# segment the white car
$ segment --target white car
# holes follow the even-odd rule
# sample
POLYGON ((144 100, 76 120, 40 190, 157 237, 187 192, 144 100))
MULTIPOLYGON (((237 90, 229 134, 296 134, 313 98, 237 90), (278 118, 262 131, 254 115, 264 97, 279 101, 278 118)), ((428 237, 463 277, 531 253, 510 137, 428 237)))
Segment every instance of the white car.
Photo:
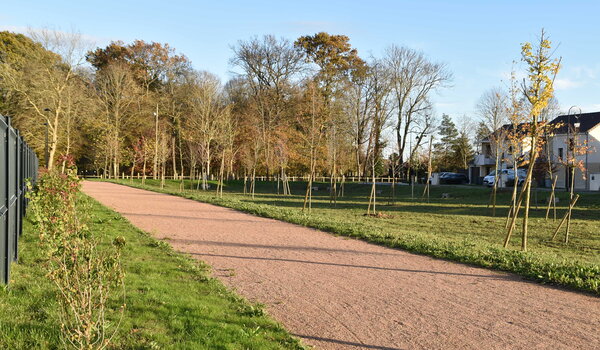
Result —
MULTIPOLYGON (((513 169, 502 169, 498 171, 500 174, 507 174, 506 186, 513 186, 515 177, 513 169)), ((494 170, 484 177, 483 182, 485 186, 492 187, 494 184, 495 178, 497 171, 494 170)), ((518 179, 518 185, 522 185, 526 177, 526 171, 523 169, 517 169, 518 179)))

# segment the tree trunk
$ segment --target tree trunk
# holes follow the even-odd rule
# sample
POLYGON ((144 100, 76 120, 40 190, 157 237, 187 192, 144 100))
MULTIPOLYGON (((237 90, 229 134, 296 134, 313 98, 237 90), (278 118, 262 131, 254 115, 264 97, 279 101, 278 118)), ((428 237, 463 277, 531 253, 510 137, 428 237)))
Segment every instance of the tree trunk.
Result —
POLYGON ((176 180, 178 176, 176 162, 176 139, 173 135, 172 140, 172 158, 173 176, 174 180, 176 180))
POLYGON ((498 170, 499 164, 499 154, 498 145, 496 145, 495 158, 495 172, 494 181, 491 200, 492 204, 492 216, 496 217, 495 216, 496 212, 496 203, 497 189, 500 177, 499 168, 498 170))
MULTIPOLYGON (((519 180, 518 173, 518 165, 517 154, 516 152, 512 154, 513 162, 513 169, 515 173, 515 183, 513 184, 513 188, 511 200, 511 206, 508 213, 505 228, 508 228, 508 226, 511 216, 515 214, 514 212, 516 208, 517 192, 518 184, 519 180)), ((513 149, 515 149, 514 146, 513 149)))
POLYGON ((155 152, 154 156, 153 173, 153 179, 157 179, 158 165, 158 114, 158 102, 156 106, 155 119, 155 152))
POLYGON ((522 242, 521 249, 525 252, 527 248, 528 222, 529 217, 531 186, 534 166, 537 158, 537 137, 534 132, 537 132, 537 124, 534 124, 532 133, 534 133, 531 138, 531 146, 528 170, 527 174, 521 194, 507 233, 503 247, 507 247, 512 233, 514 229, 516 220, 524 197, 525 195, 525 202, 523 223, 522 242))
POLYGON ((146 173, 147 157, 146 150, 145 146, 146 148, 145 142, 143 146, 144 148, 143 157, 143 161, 142 178, 142 185, 145 185, 146 173))

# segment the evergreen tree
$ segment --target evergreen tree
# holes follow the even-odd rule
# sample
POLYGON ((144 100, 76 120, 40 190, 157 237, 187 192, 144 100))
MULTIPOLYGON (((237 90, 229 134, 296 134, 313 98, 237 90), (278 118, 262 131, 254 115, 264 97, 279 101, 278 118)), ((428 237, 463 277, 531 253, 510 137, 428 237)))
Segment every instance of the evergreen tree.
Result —
POLYGON ((476 142, 480 142, 487 137, 492 133, 492 131, 484 121, 480 121, 477 127, 476 136, 476 142))
POLYGON ((454 142, 452 146, 452 150, 451 165, 454 170, 463 169, 467 169, 470 162, 473 158, 474 154, 473 148, 468 136, 465 132, 461 132, 457 138, 454 142))
POLYGON ((435 149, 435 156, 434 161, 437 168, 442 171, 454 170, 456 167, 453 160, 454 156, 454 145, 456 144, 459 137, 459 133, 455 124, 447 114, 442 114, 442 120, 438 128, 438 132, 440 136, 440 141, 434 145, 435 149))

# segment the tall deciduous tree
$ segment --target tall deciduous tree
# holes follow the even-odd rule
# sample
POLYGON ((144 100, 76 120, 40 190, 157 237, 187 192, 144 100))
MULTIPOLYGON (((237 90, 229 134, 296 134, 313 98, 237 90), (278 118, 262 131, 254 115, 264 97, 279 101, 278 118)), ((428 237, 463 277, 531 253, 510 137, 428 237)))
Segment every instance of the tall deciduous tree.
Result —
POLYGON ((128 67, 119 62, 115 62, 110 64, 97 74, 96 82, 98 99, 102 107, 106 122, 103 127, 106 134, 106 142, 107 150, 106 154, 111 160, 112 176, 116 178, 119 174, 123 149, 122 145, 125 130, 135 130, 132 106, 137 100, 139 96, 138 87, 135 83, 128 67))
POLYGON ((341 87, 347 82, 353 71, 362 69, 365 63, 358 55, 357 50, 351 47, 348 37, 343 35, 331 35, 325 32, 321 32, 311 36, 302 36, 296 40, 295 46, 304 52, 309 61, 317 66, 318 70, 314 78, 323 102, 324 126, 328 140, 328 153, 332 183, 329 190, 335 197, 336 187, 336 182, 335 178, 338 174, 338 159, 340 140, 345 134, 337 127, 345 122, 339 119, 347 117, 340 112, 339 104, 335 104, 339 95, 341 87))
MULTIPOLYGON (((170 141, 173 174, 177 176, 176 155, 179 147, 180 166, 183 167, 182 132, 181 128, 182 108, 178 87, 183 84, 185 77, 191 70, 190 62, 185 56, 175 54, 175 50, 167 44, 162 44, 154 42, 149 43, 137 40, 127 46, 121 41, 113 42, 105 47, 88 52, 86 57, 88 61, 95 69, 98 76, 102 76, 103 72, 118 67, 124 72, 128 70, 128 74, 135 87, 135 104, 130 107, 135 108, 135 114, 138 119, 138 128, 154 129, 154 145, 153 174, 156 179, 160 170, 158 157, 160 137, 158 127, 162 119, 166 119, 165 132, 175 139, 170 141)), ((139 135, 128 135, 126 147, 131 147, 139 135)))
MULTIPOLYGON (((382 168, 383 153, 386 143, 383 138, 383 133, 389 123, 392 111, 391 104, 389 72, 383 63, 379 60, 373 59, 369 67, 367 80, 368 88, 367 105, 369 118, 368 119, 369 134, 366 152, 366 159, 370 159, 369 164, 373 165, 373 169, 382 168)), ((365 174, 367 169, 364 169, 365 174)))
POLYGON ((73 101, 77 98, 74 94, 79 94, 79 90, 72 88, 73 84, 79 84, 77 72, 84 60, 85 43, 79 34, 45 30, 30 33, 31 41, 24 37, 4 32, 2 36, 7 37, 14 36, 8 42, 4 40, 3 46, 11 46, 0 60, 0 78, 4 92, 10 94, 17 102, 17 119, 22 119, 17 123, 22 125, 24 130, 36 131, 40 135, 46 124, 49 134, 49 155, 47 167, 52 169, 61 141, 61 135, 66 135, 65 129, 71 116, 70 109, 73 105, 73 101))
POLYGON ((187 119, 185 127, 190 133, 190 137, 194 140, 199 149, 200 158, 202 162, 203 184, 203 188, 207 189, 207 184, 205 180, 211 175, 211 168, 212 162, 215 156, 215 143, 222 129, 223 121, 225 118, 229 118, 230 108, 226 105, 221 85, 219 79, 215 76, 206 72, 199 72, 196 76, 190 95, 189 105, 190 109, 190 115, 187 119))
POLYGON ((302 53, 295 49, 287 39, 278 39, 270 34, 259 38, 254 38, 248 41, 241 41, 233 48, 234 56, 231 61, 233 65, 243 69, 243 75, 252 91, 253 104, 257 109, 257 113, 260 117, 259 126, 264 153, 264 164, 268 177, 273 167, 275 145, 279 143, 277 136, 285 127, 289 127, 289 120, 285 115, 290 113, 288 108, 292 93, 292 89, 298 79, 298 75, 303 69, 303 58, 302 53))
POLYGON ((346 88, 344 108, 344 113, 351 117, 352 128, 351 129, 353 140, 355 163, 355 174, 359 176, 363 176, 367 160, 365 146, 368 142, 370 114, 370 84, 368 84, 368 78, 370 73, 367 64, 359 69, 353 70, 346 88))
POLYGON ((499 88, 492 88, 482 95, 476 107, 482 121, 488 128, 492 130, 488 136, 495 163, 494 168, 496 172, 490 200, 492 207, 492 215, 495 216, 496 208, 496 200, 497 190, 500 178, 499 168, 503 159, 501 159, 505 149, 506 131, 503 127, 507 120, 506 111, 507 113, 507 101, 506 94, 499 88))
POLYGON ((430 132, 433 126, 431 122, 431 94, 448 84, 453 76, 444 63, 431 62, 423 53, 404 47, 392 45, 386 51, 384 59, 389 70, 391 77, 396 116, 395 128, 397 145, 401 164, 406 153, 412 158, 412 154, 419 146, 425 135, 430 132), (407 152, 409 134, 414 131, 418 132, 417 143, 407 152))

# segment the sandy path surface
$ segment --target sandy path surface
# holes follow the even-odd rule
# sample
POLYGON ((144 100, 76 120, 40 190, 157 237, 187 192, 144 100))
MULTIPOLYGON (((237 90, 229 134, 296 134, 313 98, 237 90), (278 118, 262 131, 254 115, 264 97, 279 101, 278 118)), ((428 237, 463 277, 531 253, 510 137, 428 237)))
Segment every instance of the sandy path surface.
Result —
POLYGON ((169 241, 176 250, 189 253, 211 265, 216 276, 248 299, 266 304, 268 312, 307 344, 324 349, 600 349, 600 298, 523 281, 521 277, 425 257, 349 239, 274 220, 252 216, 232 210, 181 198, 103 182, 84 182, 83 188, 86 193, 119 212, 140 228, 169 241))

